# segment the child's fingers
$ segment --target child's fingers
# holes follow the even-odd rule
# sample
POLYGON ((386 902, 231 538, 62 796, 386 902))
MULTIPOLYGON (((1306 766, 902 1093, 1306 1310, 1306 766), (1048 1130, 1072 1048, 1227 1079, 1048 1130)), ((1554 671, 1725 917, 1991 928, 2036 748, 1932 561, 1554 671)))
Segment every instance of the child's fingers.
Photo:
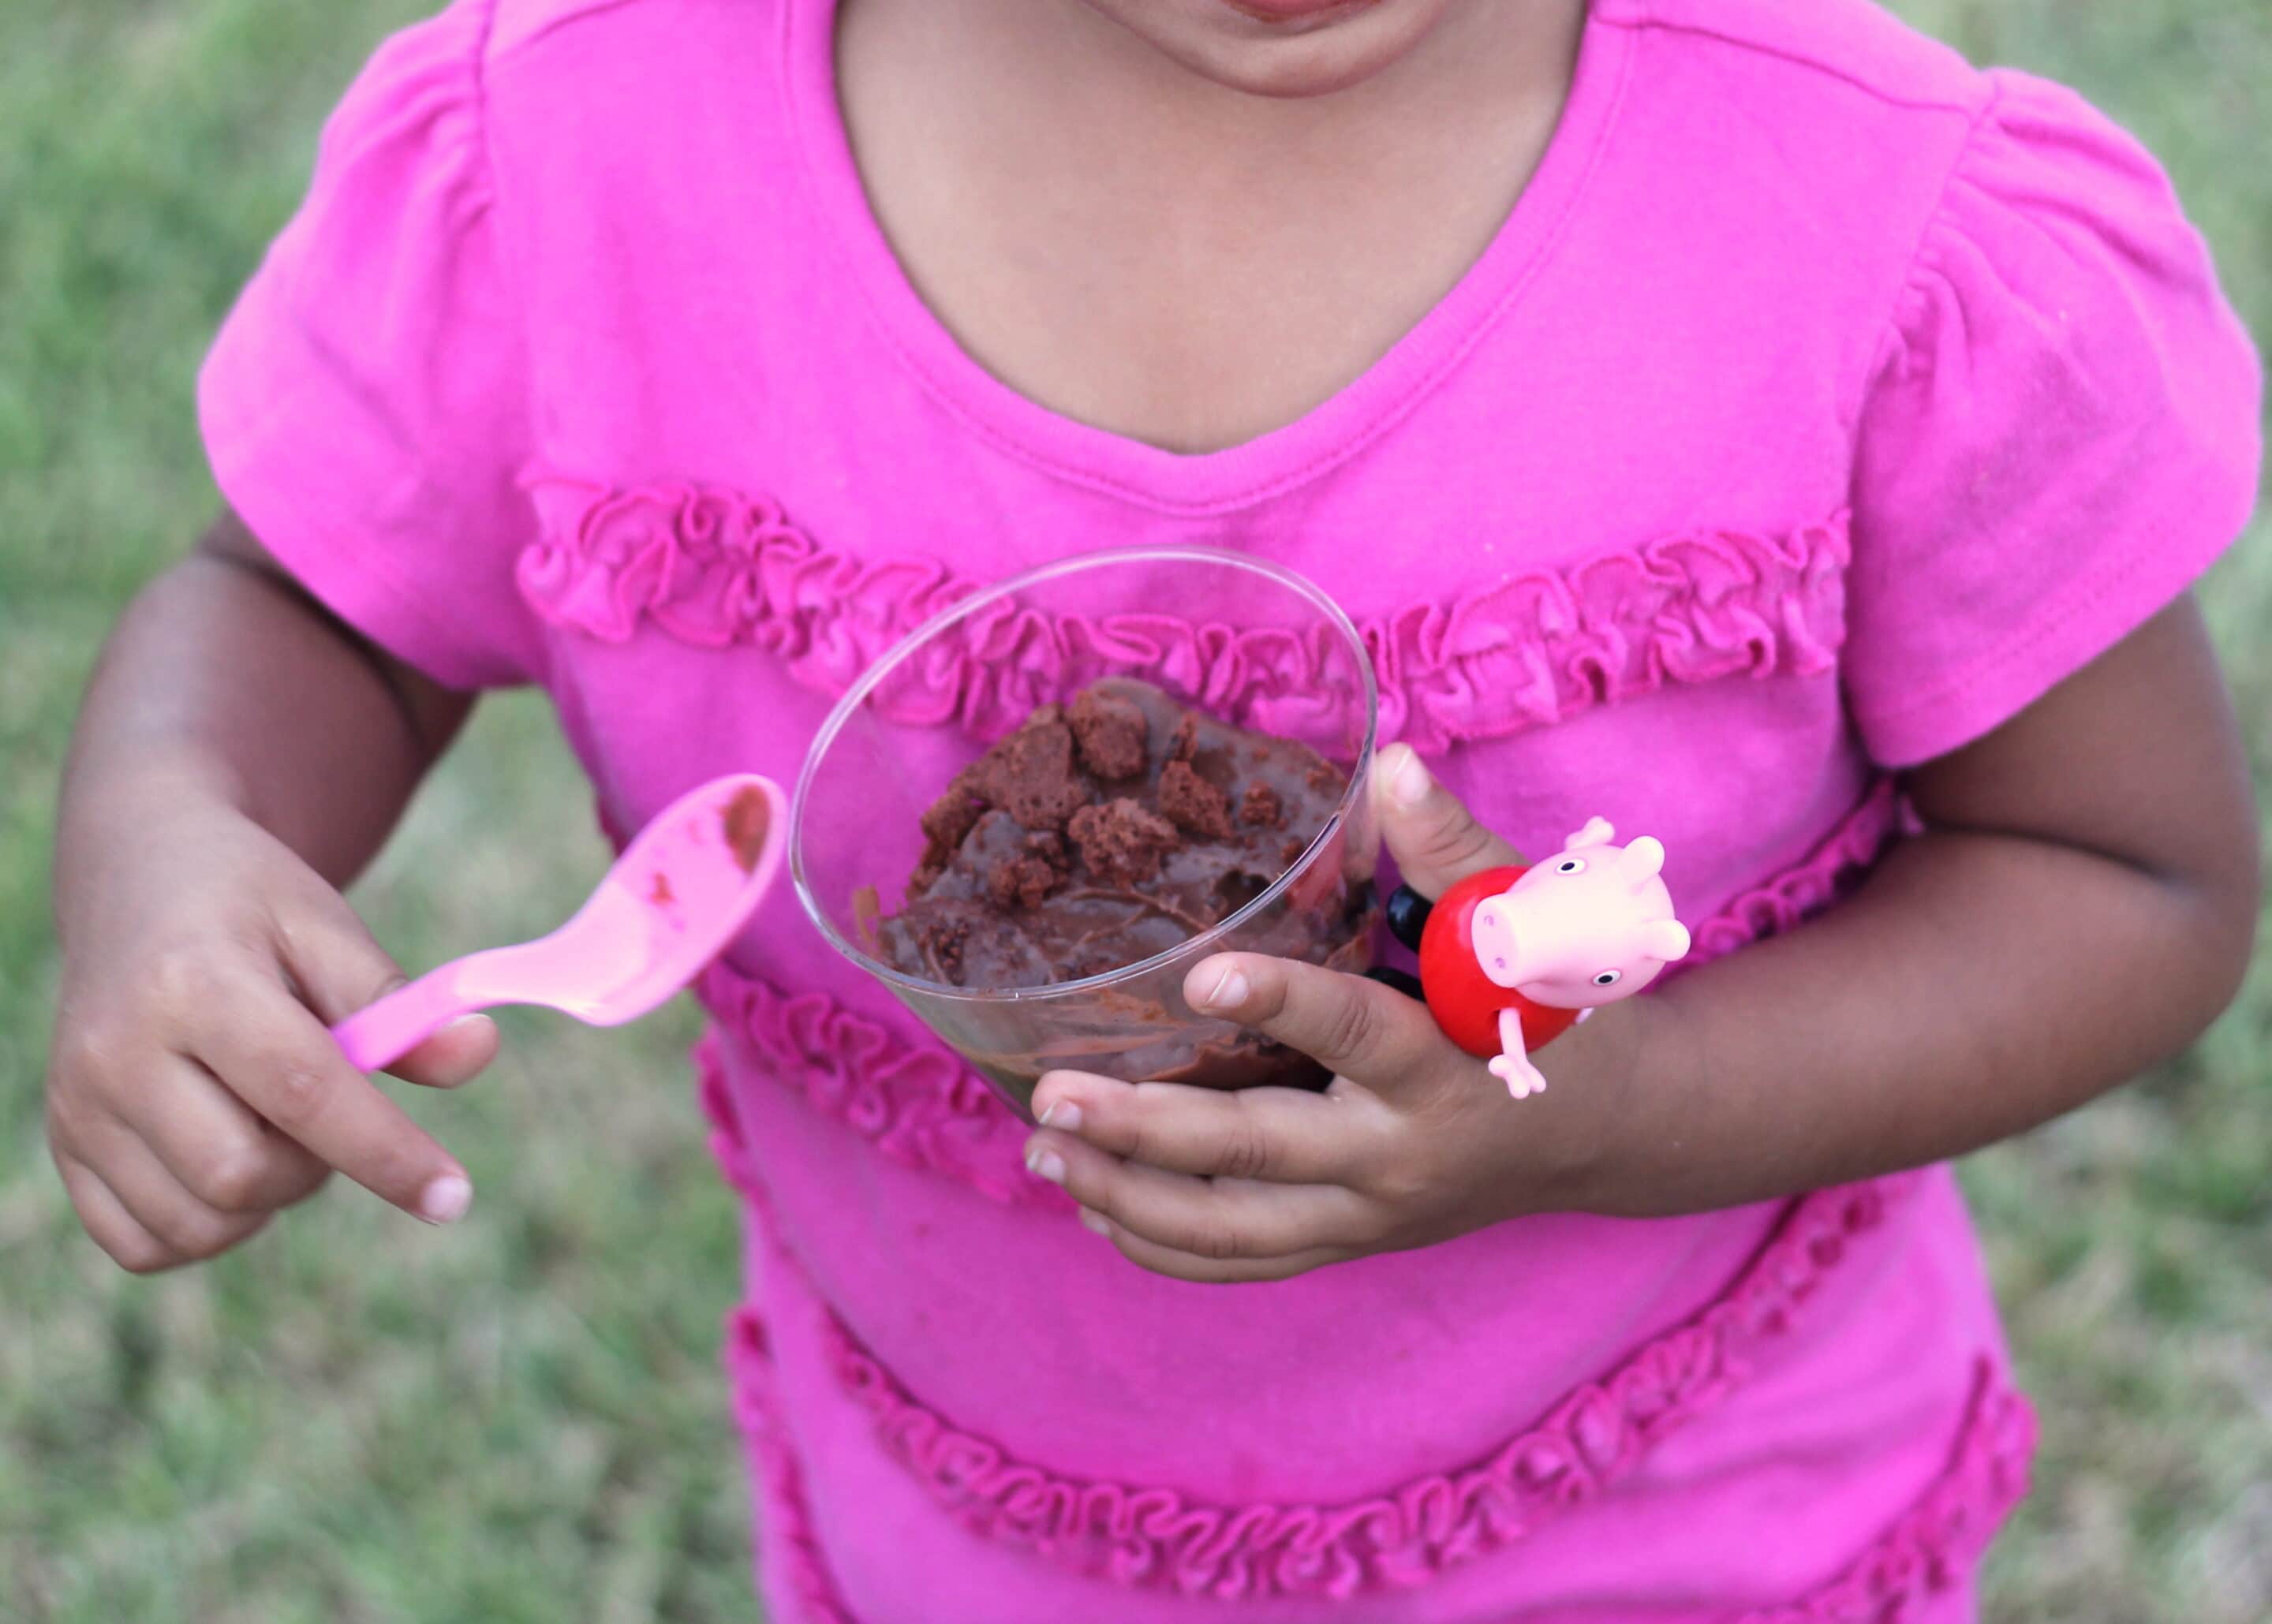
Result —
POLYGON ((272 1131, 204 1068, 176 1055, 161 1056, 127 1088, 105 1102, 123 1127, 147 1145, 170 1174, 195 1198, 220 1212, 251 1213, 277 1211, 306 1197, 322 1184, 331 1170, 322 1160, 282 1134, 272 1131))
POLYGON ((422 1086, 441 1089, 457 1088, 485 1069, 500 1050, 499 1034, 494 1022, 487 1015, 475 1014, 460 1017, 430 1037, 385 1069, 391 1075, 422 1086))
POLYGON ((1424 1005, 1378 982, 1302 962, 1247 953, 1215 955, 1200 962, 1187 975, 1183 990, 1192 1009, 1246 1025, 1311 1056, 1338 1075, 1386 1094, 1411 1085, 1429 1076, 1444 1057, 1446 1044, 1424 1005))
POLYGON ((1372 785, 1383 840, 1394 858, 1404 883, 1431 900, 1458 880, 1483 870, 1522 860, 1508 843, 1478 823, 1466 807, 1435 778, 1412 747, 1399 742, 1380 752, 1372 785))
POLYGON ((1224 1091, 1162 1083, 1132 1084, 1079 1072, 1054 1072, 1043 1076, 1033 1100, 1042 1126, 1070 1134, 1112 1155, 1176 1173, 1294 1184, 1349 1183, 1364 1163, 1372 1139, 1373 1112, 1361 1097, 1319 1095, 1278 1088, 1224 1091))
POLYGON ((1065 1135, 1045 1130, 1028 1147, 1028 1169, 1061 1185, 1080 1204, 1158 1246, 1217 1262, 1277 1258, 1319 1248, 1359 1244, 1368 1234, 1368 1211, 1362 1197, 1334 1186, 1262 1184, 1244 1181, 1203 1179, 1119 1159, 1065 1135))
MULTIPOLYGON (((327 1027, 340 1023, 401 985, 407 979, 391 957, 377 943, 353 909, 336 893, 325 891, 277 915, 278 951, 309 1005, 327 1027)), ((425 1087, 452 1088, 470 1080, 489 1064, 499 1048, 495 1024, 485 1016, 475 1015, 462 1017, 432 1035, 386 1069, 389 1073, 425 1087)))
POLYGON ((178 1255, 136 1220, 97 1173, 70 1155, 58 1151, 54 1158, 65 1190, 90 1237, 115 1262, 131 1273, 146 1274, 174 1267, 190 1260, 178 1255))
POLYGON ((1102 1216, 1084 1211, 1082 1223, 1103 1234, 1128 1260, 1157 1274, 1202 1284, 1253 1283, 1285 1279, 1332 1263, 1344 1261, 1350 1254, 1332 1248, 1316 1248, 1272 1258, 1211 1259, 1160 1245, 1129 1231, 1102 1216))
POLYGON ((471 1186, 463 1168, 402 1112, 400 1106, 346 1061, 333 1038, 307 1007, 272 983, 248 977, 235 982, 190 1025, 195 1055, 253 1111, 332 1166, 405 1211, 430 1222, 449 1222, 462 1215, 471 1198, 471 1186))
POLYGON ((120 1129, 87 1152, 105 1185, 139 1224, 183 1261, 198 1261, 220 1255, 258 1231, 273 1217, 273 1211, 223 1212, 203 1202, 176 1179, 146 1144, 120 1129))

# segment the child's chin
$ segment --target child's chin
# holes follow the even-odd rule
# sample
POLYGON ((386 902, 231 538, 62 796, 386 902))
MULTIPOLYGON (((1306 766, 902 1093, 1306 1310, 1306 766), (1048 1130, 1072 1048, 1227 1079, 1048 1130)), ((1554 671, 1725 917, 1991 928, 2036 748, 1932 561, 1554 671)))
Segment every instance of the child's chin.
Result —
POLYGON ((1369 78, 1404 56, 1436 24, 1446 0, 1349 0, 1299 9, 1289 0, 1086 0, 1094 9, 1107 15, 1190 71, 1226 87, 1259 96, 1296 100, 1332 93, 1369 78))

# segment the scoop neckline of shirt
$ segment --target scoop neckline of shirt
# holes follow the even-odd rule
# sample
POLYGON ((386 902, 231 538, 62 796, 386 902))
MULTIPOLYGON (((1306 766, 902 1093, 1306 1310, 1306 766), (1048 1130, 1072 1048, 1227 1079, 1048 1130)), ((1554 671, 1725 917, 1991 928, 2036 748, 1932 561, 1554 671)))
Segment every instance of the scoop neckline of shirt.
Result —
POLYGON ((834 0, 788 0, 781 9, 783 91, 811 199, 889 349, 931 398, 975 435, 1006 454, 1065 480, 1161 511, 1200 515, 1245 508, 1306 482, 1358 453, 1418 404, 1521 296, 1565 227, 1598 162, 1621 100, 1632 47, 1629 34, 1589 5, 1573 79, 1556 128, 1528 183, 1482 253, 1420 320, 1350 383, 1290 422, 1232 447, 1180 454, 1072 418, 1032 399, 996 377, 967 352, 918 294, 884 235, 854 161, 834 80, 834 0))

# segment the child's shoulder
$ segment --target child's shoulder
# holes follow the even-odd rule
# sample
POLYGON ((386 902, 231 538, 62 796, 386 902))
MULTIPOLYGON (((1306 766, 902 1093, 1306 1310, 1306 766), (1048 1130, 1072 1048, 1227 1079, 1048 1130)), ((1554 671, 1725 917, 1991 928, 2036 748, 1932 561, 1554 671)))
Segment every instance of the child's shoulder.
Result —
POLYGON ((451 0, 424 27, 452 34, 485 68, 547 54, 539 48, 549 44, 616 47, 627 40, 646 38, 660 45, 677 45, 699 51, 706 22, 744 30, 777 14, 781 0, 737 0, 729 4, 715 0, 451 0))
POLYGON ((788 0, 447 0, 437 11, 387 38, 374 53, 334 118, 335 129, 365 136, 448 105, 471 115, 458 123, 486 132, 482 166, 493 170, 536 169, 599 197, 607 176, 650 175, 653 159, 726 115, 762 118, 770 103, 751 90, 771 80, 788 0))
MULTIPOLYGON (((1871 0, 1591 0, 1593 22, 1625 34, 1632 83, 1624 121, 1646 131, 1647 163, 1658 188, 1703 199, 1732 252, 1751 252, 1764 240, 1808 246, 1818 257, 1836 250, 1857 276, 1872 282, 1895 266, 1916 272, 1952 256, 1919 255, 1919 243, 1950 237, 1954 257, 1982 258, 2012 273, 2044 258, 2047 238, 2060 238, 2067 279, 2097 278, 2111 261, 2099 240, 2156 236, 2180 260, 2200 257, 2164 175, 2137 140, 2072 89, 2015 69, 1979 67, 1871 0)), ((2009 276, 1987 275, 1981 294, 2009 276)))
POLYGON ((1994 98, 1993 80, 1953 48, 1916 30, 1871 0, 1596 0, 1597 19, 1677 39, 1691 51, 1760 86, 1810 79, 1838 85, 1876 102, 1898 108, 1975 115, 1994 98))

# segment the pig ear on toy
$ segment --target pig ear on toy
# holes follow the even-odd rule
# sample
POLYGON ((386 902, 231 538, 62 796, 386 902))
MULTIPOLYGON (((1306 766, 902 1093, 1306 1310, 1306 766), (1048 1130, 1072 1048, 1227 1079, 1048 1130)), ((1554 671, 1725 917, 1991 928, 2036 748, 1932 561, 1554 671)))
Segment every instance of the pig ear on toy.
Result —
POLYGON ((1617 860, 1617 870, 1623 878, 1633 884, 1637 885, 1661 874, 1665 860, 1665 851, 1661 842, 1653 837, 1643 836, 1631 842, 1617 860))
POLYGON ((1668 963, 1678 961, 1686 955, 1692 944, 1691 935, 1687 928, 1676 920, 1667 919, 1651 921, 1644 927, 1641 938, 1641 949, 1649 957, 1668 963))
POLYGON ((1614 827, 1607 821, 1598 816, 1589 819, 1583 828, 1568 837, 1563 850, 1571 851, 1606 844, 1614 838, 1614 827))

